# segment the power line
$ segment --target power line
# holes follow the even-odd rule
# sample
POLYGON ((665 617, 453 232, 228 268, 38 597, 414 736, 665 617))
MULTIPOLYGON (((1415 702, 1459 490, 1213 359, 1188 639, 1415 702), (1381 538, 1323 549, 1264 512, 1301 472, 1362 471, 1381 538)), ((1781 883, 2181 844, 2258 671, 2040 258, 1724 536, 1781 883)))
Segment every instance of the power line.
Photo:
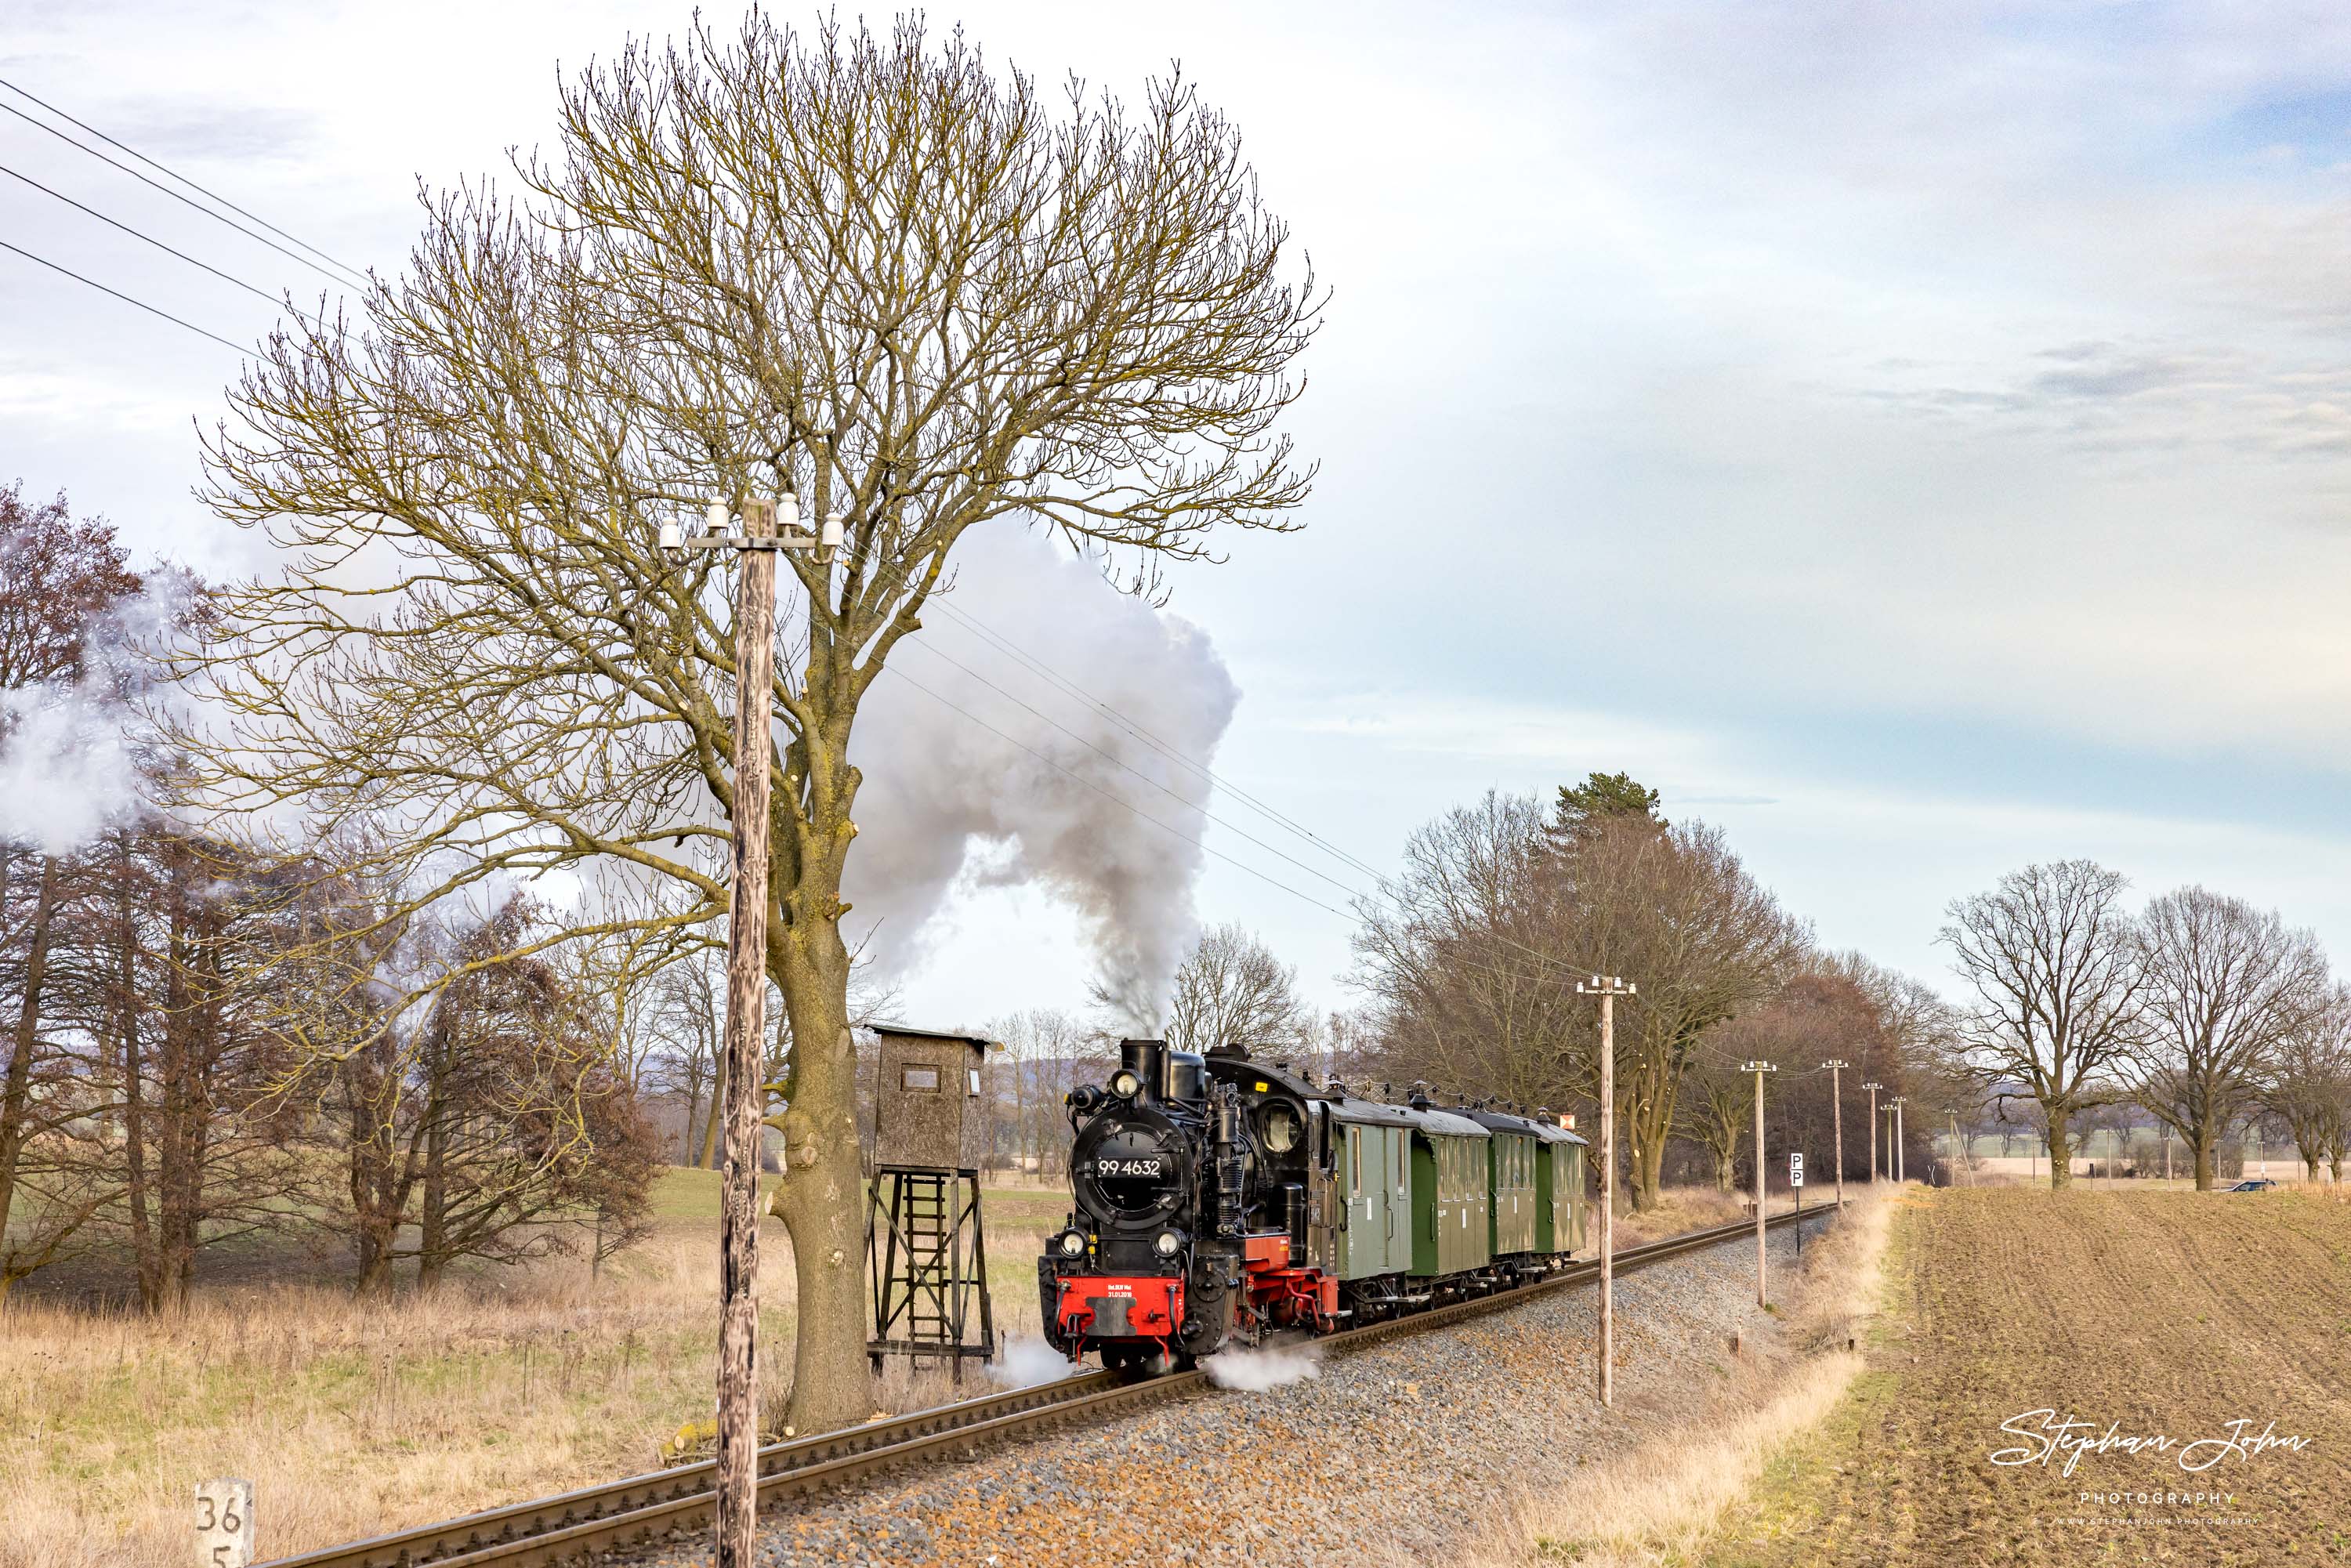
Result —
MULTIPOLYGON (((1181 752, 1130 716, 1071 681, 1050 665, 941 597, 934 602, 975 633, 1066 694, 1083 702, 1124 727, 1131 735, 1173 762, 1227 792, 1276 823, 1312 843, 1335 859, 1373 877, 1382 889, 1380 896, 1408 915, 1393 893, 1387 891, 1385 875, 1364 860, 1342 849, 1181 752)), ((1189 809, 1199 810, 1207 820, 1360 900, 1371 896, 1210 813, 1132 766, 935 647, 931 653, 1121 768, 1156 788, 1189 809)), ((1218 852, 1144 812, 1012 737, 899 671, 893 671, 907 683, 1013 745, 1180 839, 1319 908, 1348 919, 1355 917, 1298 891, 1236 858, 1218 852)), ((332 263, 334 258, 180 175, 0 78, 0 84, 148 164, 231 208, 332 263)), ((2 103, 0 108, 153 187, 239 232, 325 275, 322 267, 292 254, 138 172, 2 103)), ((288 303, 183 254, 16 172, 0 165, 0 169, 85 212, 265 298, 282 305, 288 303)), ((230 348, 245 352, 228 340, 136 299, 10 245, 6 248, 230 348)), ((1576 967, 1508 937, 1499 938, 1548 967, 1565 973, 1576 967)), ((901 567, 892 573, 904 586, 910 567, 901 567)))
POLYGON ((1287 830, 1308 840, 1342 862, 1377 879, 1384 876, 1377 869, 1277 810, 1205 766, 1185 756, 1127 714, 1077 685, 1003 635, 988 628, 943 597, 935 601, 946 612, 1051 684, 1117 722, 1132 735, 1173 761, 1215 785, 1287 830))
MULTIPOLYGON (((1353 897, 1369 902, 1385 902, 1408 919, 1413 918, 1413 913, 1390 888, 1385 874, 1332 845, 1316 835, 1230 785, 1202 765, 1191 761, 1107 702, 1084 692, 1079 687, 987 627, 967 613, 958 611, 944 599, 933 599, 933 603, 946 610, 958 621, 1001 650, 1012 655, 1034 673, 1047 679, 1066 691, 1077 694, 1106 715, 1120 721, 1128 730, 1169 758, 1256 805, 1260 811, 1317 842, 1334 855, 1360 867, 1374 878, 1380 891, 1377 894, 1367 894, 1322 873, 1220 819, 1203 811, 1208 820, 1235 832, 1273 853, 1350 894, 1353 897)), ((925 644, 929 652, 1034 715, 1126 770, 1145 780, 1187 807, 1196 810, 1200 808, 1158 781, 1150 779, 1105 750, 1001 687, 935 647, 925 644)), ((1545 953, 1514 938, 1497 933, 1490 933, 1490 939, 1513 948, 1542 967, 1551 971, 1555 983, 1581 977, 1589 972, 1588 967, 1573 963, 1555 955, 1545 953)), ((1208 852, 1257 876, 1320 907, 1334 913, 1341 913, 1255 869, 1234 858, 1199 845, 1208 852)), ((1074 778, 1080 777, 1000 730, 957 707, 975 722, 979 723, 1002 737, 1074 778)), ((1167 826, 1143 813, 1127 802, 1089 783, 1089 788, 1096 788, 1098 792, 1159 826, 1167 826)), ((884 565, 880 569, 893 577, 904 586, 912 565, 893 568, 884 565)), ((892 670, 948 706, 956 706, 896 671, 892 670)), ((1501 972, 1489 969, 1499 977, 1502 977, 1501 972)), ((1186 841, 1199 842, 1187 838, 1186 841)))
MULTIPOLYGON (((0 103, 1 110, 132 177, 227 227, 324 276, 340 287, 353 287, 352 282, 246 228, 229 218, 170 188, 7 104, 0 103)), ((364 282, 356 286, 364 288, 364 282)))
POLYGON ((189 330, 209 339, 242 355, 249 350, 222 337, 126 294, 88 277, 4 240, 0 240, 0 248, 4 248, 189 330))
POLYGON ((356 278, 363 274, 253 214, 207 188, 153 160, 2 78, 0 85, 100 140, 274 233, 328 262, 356 278))
POLYGON ((1023 742, 893 666, 884 665, 883 670, 1024 752, 1167 833, 1313 906, 1348 920, 1355 917, 1288 884, 1232 856, 1227 855, 1146 812, 1023 742))
POLYGON ((1365 896, 1362 890, 1330 875, 1207 810, 1203 803, 1196 802, 1135 768, 933 645, 924 644, 925 651, 960 671, 1090 749, 1190 810, 1198 810, 1205 819, 1233 832, 1293 865, 1354 897, 1365 896))
POLYGON ((231 284, 284 308, 293 308, 289 301, 271 295, 257 287, 178 250, 133 227, 84 204, 4 164, 0 164, 0 173, 5 173, 84 213, 231 284))

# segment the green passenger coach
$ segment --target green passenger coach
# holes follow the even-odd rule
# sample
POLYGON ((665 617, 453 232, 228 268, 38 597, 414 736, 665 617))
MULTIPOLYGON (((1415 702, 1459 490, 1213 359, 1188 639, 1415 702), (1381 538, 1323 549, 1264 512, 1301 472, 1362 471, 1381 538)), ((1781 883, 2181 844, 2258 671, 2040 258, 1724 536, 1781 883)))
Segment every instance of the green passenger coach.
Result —
POLYGON ((1334 1179, 1330 1207, 1334 1216, 1336 1272, 1343 1281, 1352 1281, 1413 1273, 1410 1148, 1415 1118, 1397 1107, 1346 1097, 1330 1104, 1334 1179))
POLYGON ((1491 1260, 1489 1132, 1462 1113, 1437 1109, 1417 1095, 1412 1103, 1412 1274, 1424 1278, 1484 1270, 1491 1260))
POLYGON ((1535 1251, 1545 1254, 1566 1254, 1581 1250, 1585 1244, 1585 1140, 1565 1128, 1540 1117, 1533 1122, 1540 1140, 1536 1154, 1535 1251))

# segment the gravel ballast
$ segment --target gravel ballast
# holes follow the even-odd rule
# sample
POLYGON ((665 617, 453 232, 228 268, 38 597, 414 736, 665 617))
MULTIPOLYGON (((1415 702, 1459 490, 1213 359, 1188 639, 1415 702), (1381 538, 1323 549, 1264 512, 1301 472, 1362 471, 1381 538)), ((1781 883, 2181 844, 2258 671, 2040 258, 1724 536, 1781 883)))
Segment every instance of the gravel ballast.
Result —
MULTIPOLYGON (((1617 1280, 1615 1409, 1601 1408, 1593 1394, 1594 1289, 1572 1286, 1466 1322, 1321 1359, 1310 1376, 1262 1390, 1213 1389, 1083 1430, 1063 1430, 923 1469, 895 1472, 835 1499, 784 1507, 762 1517, 762 1563, 779 1568, 833 1565, 1131 1563, 1351 1565, 1441 1563, 1508 1517, 1520 1498, 1587 1463, 1702 1422, 1735 1375, 1729 1335, 1771 1343, 1777 1322, 1754 1303, 1753 1240, 1745 1238, 1617 1280)), ((706 1545, 628 1558, 646 1568, 707 1564, 706 1545)), ((1773 1270, 1783 1281, 1792 1260, 1793 1235, 1782 1229, 1770 1239, 1773 1270)), ((1244 1375, 1280 1372, 1280 1362, 1239 1369, 1244 1375)))

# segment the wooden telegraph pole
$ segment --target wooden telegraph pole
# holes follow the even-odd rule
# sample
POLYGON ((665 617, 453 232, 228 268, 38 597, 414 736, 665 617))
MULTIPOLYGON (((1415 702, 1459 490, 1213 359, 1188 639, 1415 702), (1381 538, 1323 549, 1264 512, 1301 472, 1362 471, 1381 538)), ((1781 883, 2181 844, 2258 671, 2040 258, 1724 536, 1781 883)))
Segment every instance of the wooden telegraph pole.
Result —
POLYGON ((1743 1064, 1741 1071, 1756 1074, 1755 1113, 1756 1234, 1758 1250, 1758 1305, 1768 1305, 1766 1284, 1766 1237, 1765 1205, 1768 1184, 1765 1159, 1763 1097, 1763 1075, 1777 1071, 1775 1064, 1761 1061, 1751 1061, 1743 1064))
POLYGON ((1897 1186, 1903 1184, 1906 1179, 1902 1143, 1902 1108, 1906 1102, 1905 1097, 1897 1096, 1887 1100, 1887 1106, 1894 1117, 1893 1146, 1890 1157, 1894 1167, 1894 1178, 1897 1186))
POLYGON ((1613 1098, 1613 1003, 1616 997, 1636 995, 1637 987, 1618 977, 1595 976, 1576 985, 1577 995, 1594 994, 1600 998, 1599 1089, 1597 1185, 1599 1214, 1600 1281, 1598 1312, 1598 1394, 1604 1406, 1613 1406, 1613 1198, 1614 1152, 1614 1129, 1613 1098))
POLYGON ((735 509, 721 500, 709 505, 705 534, 686 539, 676 523, 664 524, 660 541, 664 554, 693 549, 730 549, 741 554, 735 608, 736 705, 729 956, 724 1044, 724 1150, 720 1233, 722 1312, 719 1341, 715 1515, 717 1568, 753 1568, 756 1557, 758 1412, 756 1284, 758 1260, 758 1183, 763 1121, 767 922, 769 883, 770 772, 776 550, 831 549, 841 538, 841 521, 829 518, 821 538, 799 532, 797 499, 787 493, 780 502, 750 497, 739 504, 743 532, 728 528, 735 509))
POLYGON ((1877 1092, 1885 1086, 1874 1080, 1862 1085, 1870 1094, 1869 1145, 1869 1180, 1873 1188, 1878 1177, 1878 1146, 1877 1133, 1878 1114, 1877 1092))
POLYGON ((1833 1072, 1833 1114, 1837 1202, 1840 1212, 1845 1205, 1844 1187, 1842 1138, 1841 1071, 1851 1064, 1839 1060, 1833 1060, 1822 1064, 1833 1072))

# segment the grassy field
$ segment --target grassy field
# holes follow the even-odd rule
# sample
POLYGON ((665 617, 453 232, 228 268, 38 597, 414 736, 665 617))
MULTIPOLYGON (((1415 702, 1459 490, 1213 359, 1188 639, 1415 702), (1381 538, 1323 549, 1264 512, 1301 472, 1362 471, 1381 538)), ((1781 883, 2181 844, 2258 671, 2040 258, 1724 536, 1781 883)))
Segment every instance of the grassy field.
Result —
POLYGON ((2294 1194, 2231 1196, 2139 1190, 2000 1187, 1920 1193, 1903 1198, 1886 1264, 1886 1312, 1868 1338, 1865 1369, 1820 1424, 1774 1452, 1761 1481, 1722 1521, 1698 1559, 1724 1568, 1786 1568, 1827 1562, 1926 1565, 2015 1563, 2266 1563, 2341 1561, 2351 1552, 2351 1469, 2342 1448, 2351 1428, 2351 1205, 2294 1194), (2172 1447, 2082 1452, 2070 1477, 2050 1435, 2042 1409, 2087 1424, 2074 1437, 2171 1437, 2172 1447), (2311 1438, 2308 1447, 2242 1450, 2273 1424, 2273 1436, 2311 1438))
MULTIPOLYGON (((0 1568, 144 1568, 186 1557, 190 1489, 201 1479, 235 1474, 256 1481, 260 1552, 268 1558, 654 1467, 656 1446, 683 1423, 709 1415, 716 1333, 717 1182, 715 1173, 679 1170, 662 1178, 653 1234, 590 1278, 584 1260, 562 1260, 468 1275, 429 1300, 404 1295, 388 1308, 240 1262, 229 1286, 203 1286, 186 1316, 162 1320, 19 1291, 0 1322, 0 1568)), ((1024 1187, 985 1191, 990 1281, 1000 1330, 1036 1332, 1035 1259, 1045 1234, 1067 1214, 1067 1194, 1024 1187)), ((763 1399, 778 1406, 789 1381, 790 1249, 779 1223, 768 1222, 762 1243, 763 1399)), ((893 1373, 878 1392, 878 1405, 898 1409, 950 1396, 944 1378, 893 1373)))

